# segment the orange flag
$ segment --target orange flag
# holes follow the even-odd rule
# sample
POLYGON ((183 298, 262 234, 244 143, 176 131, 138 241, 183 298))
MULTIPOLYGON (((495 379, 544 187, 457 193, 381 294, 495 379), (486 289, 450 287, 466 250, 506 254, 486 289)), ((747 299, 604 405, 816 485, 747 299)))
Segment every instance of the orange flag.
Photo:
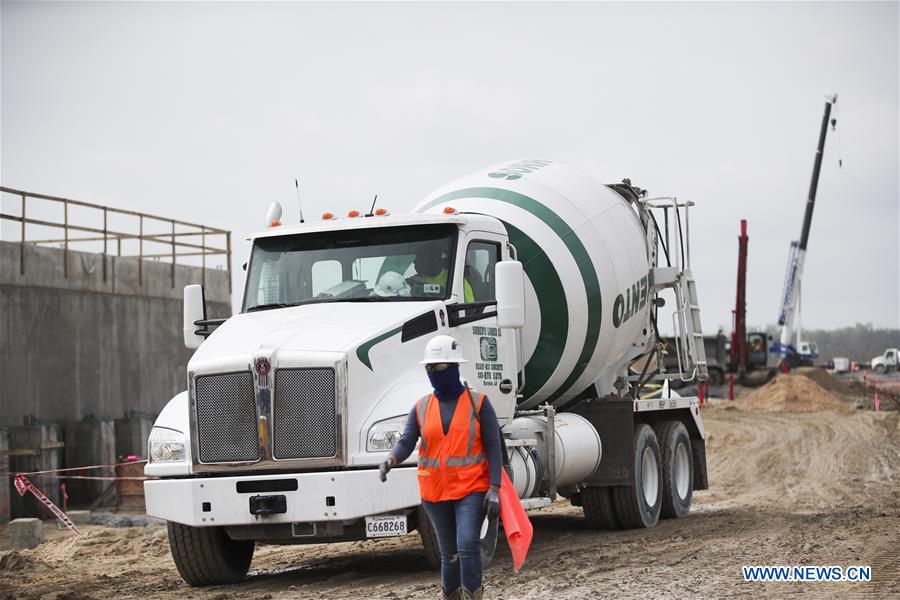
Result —
POLYGON ((502 482, 499 494, 500 500, 500 516, 504 531, 513 557, 514 569, 516 573, 520 570, 524 562, 533 537, 533 527, 505 470, 501 468, 502 474, 502 482))

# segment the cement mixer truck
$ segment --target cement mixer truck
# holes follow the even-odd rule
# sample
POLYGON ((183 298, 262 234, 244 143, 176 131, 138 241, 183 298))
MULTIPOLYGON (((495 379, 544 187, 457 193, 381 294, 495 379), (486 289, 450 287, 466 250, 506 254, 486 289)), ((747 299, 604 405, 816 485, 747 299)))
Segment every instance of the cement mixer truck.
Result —
MULTIPOLYGON (((450 183, 421 200, 409 214, 391 215, 385 208, 291 225, 280 222, 280 207, 272 207, 264 230, 253 236, 241 311, 227 320, 208 318, 200 286, 187 286, 184 295, 184 341, 195 351, 187 366, 187 389, 166 403, 150 434, 145 489, 147 513, 166 520, 173 559, 185 581, 196 586, 235 582, 246 576, 256 543, 320 543, 402 536, 417 531, 431 564, 438 565, 437 540, 420 506, 415 455, 392 471, 388 484, 379 483, 377 467, 399 437, 410 406, 431 389, 419 362, 429 338, 449 333, 460 341, 468 361, 461 370, 469 385, 488 394, 501 422, 507 470, 526 509, 545 507, 561 496, 583 509, 586 526, 607 529, 654 527, 658 519, 682 517, 689 512, 693 490, 707 488, 705 436, 697 399, 669 392, 668 381, 706 378, 696 287, 690 271, 689 209, 692 204, 669 197, 653 198, 627 180, 607 186, 572 168, 547 160, 521 160, 500 164, 450 183), (658 322, 671 316, 677 368, 664 373, 658 322)), ((486 526, 482 542, 487 557, 496 541, 486 526)))

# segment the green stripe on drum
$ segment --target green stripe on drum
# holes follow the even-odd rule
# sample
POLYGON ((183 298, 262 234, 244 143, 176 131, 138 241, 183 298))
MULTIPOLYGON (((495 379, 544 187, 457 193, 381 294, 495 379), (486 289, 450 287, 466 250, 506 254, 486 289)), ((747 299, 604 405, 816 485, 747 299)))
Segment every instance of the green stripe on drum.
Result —
MULTIPOLYGON (((601 326, 602 302, 599 281, 592 261, 586 249, 575 233, 562 218, 545 205, 532 198, 519 193, 504 189, 488 187, 475 187, 453 191, 432 200, 420 208, 418 212, 423 212, 436 205, 458 199, 471 198, 488 198, 508 203, 527 211, 545 223, 560 239, 571 253, 585 285, 588 314, 586 336, 581 352, 574 368, 558 389, 547 398, 547 402, 552 402, 567 391, 584 372, 596 348, 601 326)), ((536 287, 539 282, 531 281, 538 292, 539 304, 543 290, 536 287)))
POLYGON ((525 272, 537 292, 539 309, 541 319, 537 346, 525 367, 527 375, 522 393, 525 400, 529 399, 549 380, 560 361, 565 345, 568 328, 568 313, 567 302, 560 278, 550 259, 537 243, 523 232, 506 221, 502 221, 516 250, 525 272))

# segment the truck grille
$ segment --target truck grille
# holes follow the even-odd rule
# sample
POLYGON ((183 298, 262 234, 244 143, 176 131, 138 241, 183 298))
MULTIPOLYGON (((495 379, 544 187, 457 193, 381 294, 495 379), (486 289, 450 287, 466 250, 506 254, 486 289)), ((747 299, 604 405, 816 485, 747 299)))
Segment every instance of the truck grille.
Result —
POLYGON ((195 378, 195 403, 200 463, 231 462, 251 462, 259 460, 259 443, 256 407, 252 374, 248 371, 202 376, 195 378))
POLYGON ((337 455, 337 426, 335 388, 335 372, 333 368, 301 368, 297 369, 280 369, 276 371, 273 413, 273 454, 276 459, 298 459, 332 457, 337 455))

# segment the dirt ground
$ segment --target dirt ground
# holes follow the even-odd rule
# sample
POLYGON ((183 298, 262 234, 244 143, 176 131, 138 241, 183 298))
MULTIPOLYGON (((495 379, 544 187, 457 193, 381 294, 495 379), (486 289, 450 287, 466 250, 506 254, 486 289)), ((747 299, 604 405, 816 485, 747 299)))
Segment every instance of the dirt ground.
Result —
MULTIPOLYGON (((900 597, 900 412, 870 410, 798 412, 749 410, 738 401, 714 400, 701 411, 707 428, 710 490, 696 493, 692 512, 684 519, 661 521, 654 529, 610 532, 585 529, 580 510, 562 501, 532 514, 536 535, 524 569, 517 575, 512 572, 509 551, 501 542, 494 564, 485 574, 486 597, 507 599, 624 597, 683 598, 777 595, 828 597, 900 597), (873 583, 743 583, 740 565, 872 565, 873 583)), ((85 600, 107 598, 281 599, 286 598, 438 598, 439 576, 428 570, 416 534, 386 541, 313 546, 265 546, 258 548, 248 580, 240 585, 201 589, 183 585, 170 557, 164 529, 157 527, 117 529, 91 526, 78 538, 47 524, 50 541, 31 551, 0 552, 0 598, 85 600)), ((8 533, 0 530, 0 547, 8 547, 8 533)))

